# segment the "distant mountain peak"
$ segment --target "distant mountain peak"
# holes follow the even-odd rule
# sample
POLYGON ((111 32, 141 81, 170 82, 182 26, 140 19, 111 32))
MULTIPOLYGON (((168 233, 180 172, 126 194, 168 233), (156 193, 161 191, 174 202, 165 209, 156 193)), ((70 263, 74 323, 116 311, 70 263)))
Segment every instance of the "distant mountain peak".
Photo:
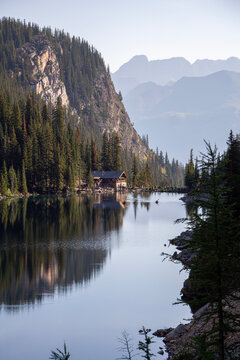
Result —
POLYGON ((149 61, 146 55, 136 55, 130 59, 129 62, 141 62, 141 63, 145 62, 145 63, 149 61))

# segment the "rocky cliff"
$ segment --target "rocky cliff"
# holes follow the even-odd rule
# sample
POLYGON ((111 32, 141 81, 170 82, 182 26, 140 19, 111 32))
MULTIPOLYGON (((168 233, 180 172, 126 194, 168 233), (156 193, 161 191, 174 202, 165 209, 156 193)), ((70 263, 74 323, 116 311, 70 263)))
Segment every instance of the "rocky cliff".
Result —
POLYGON ((62 102, 63 105, 68 106, 69 104, 69 100, 66 91, 66 87, 61 79, 59 63, 58 63, 56 55, 49 41, 45 37, 40 35, 37 35, 32 38, 31 42, 24 44, 22 48, 19 48, 18 55, 21 61, 30 67, 31 76, 31 80, 30 84, 32 89, 38 94, 46 101, 55 104, 60 95, 62 102))
POLYGON ((111 132, 116 132, 120 135, 123 148, 131 149, 142 158, 146 157, 149 151, 144 145, 140 137, 134 128, 133 124, 132 124, 123 104, 120 97, 116 92, 113 83, 109 74, 107 73, 99 73, 95 82, 95 88, 99 98, 98 103, 96 103, 93 95, 91 100, 94 107, 94 111, 99 119, 101 118, 100 114, 101 110, 98 105, 100 102, 105 108, 107 115, 100 120, 99 123, 100 130, 103 134, 104 131, 111 132))

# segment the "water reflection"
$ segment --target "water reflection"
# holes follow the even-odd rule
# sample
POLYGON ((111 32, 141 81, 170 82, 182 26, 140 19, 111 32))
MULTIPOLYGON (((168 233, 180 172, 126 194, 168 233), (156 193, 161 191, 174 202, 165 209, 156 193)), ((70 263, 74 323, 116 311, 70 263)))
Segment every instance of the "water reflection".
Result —
POLYGON ((20 308, 17 305, 40 303, 45 295, 51 296, 56 289, 63 292, 70 288, 74 284, 86 284, 101 271, 111 250, 110 234, 113 230, 117 231, 121 228, 126 207, 126 199, 124 194, 119 194, 112 196, 84 196, 60 197, 32 198, 23 200, 5 201, 0 202, 0 304, 6 309, 20 308))

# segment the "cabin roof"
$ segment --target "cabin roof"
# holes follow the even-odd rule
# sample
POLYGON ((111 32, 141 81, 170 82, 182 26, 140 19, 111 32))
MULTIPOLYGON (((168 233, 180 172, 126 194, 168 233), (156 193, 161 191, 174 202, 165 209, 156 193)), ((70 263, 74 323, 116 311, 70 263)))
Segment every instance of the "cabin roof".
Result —
POLYGON ((93 171, 92 174, 93 178, 110 179, 116 179, 120 178, 124 173, 125 177, 126 175, 124 171, 93 171))

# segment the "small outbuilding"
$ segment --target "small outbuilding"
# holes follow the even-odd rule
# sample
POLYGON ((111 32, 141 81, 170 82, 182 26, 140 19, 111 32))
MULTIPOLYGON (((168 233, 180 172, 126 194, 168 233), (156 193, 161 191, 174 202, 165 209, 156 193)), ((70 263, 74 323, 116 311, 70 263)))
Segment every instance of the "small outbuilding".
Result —
POLYGON ((92 175, 94 179, 95 187, 96 188, 113 188, 117 191, 126 189, 127 187, 127 177, 124 171, 93 171, 92 175))

